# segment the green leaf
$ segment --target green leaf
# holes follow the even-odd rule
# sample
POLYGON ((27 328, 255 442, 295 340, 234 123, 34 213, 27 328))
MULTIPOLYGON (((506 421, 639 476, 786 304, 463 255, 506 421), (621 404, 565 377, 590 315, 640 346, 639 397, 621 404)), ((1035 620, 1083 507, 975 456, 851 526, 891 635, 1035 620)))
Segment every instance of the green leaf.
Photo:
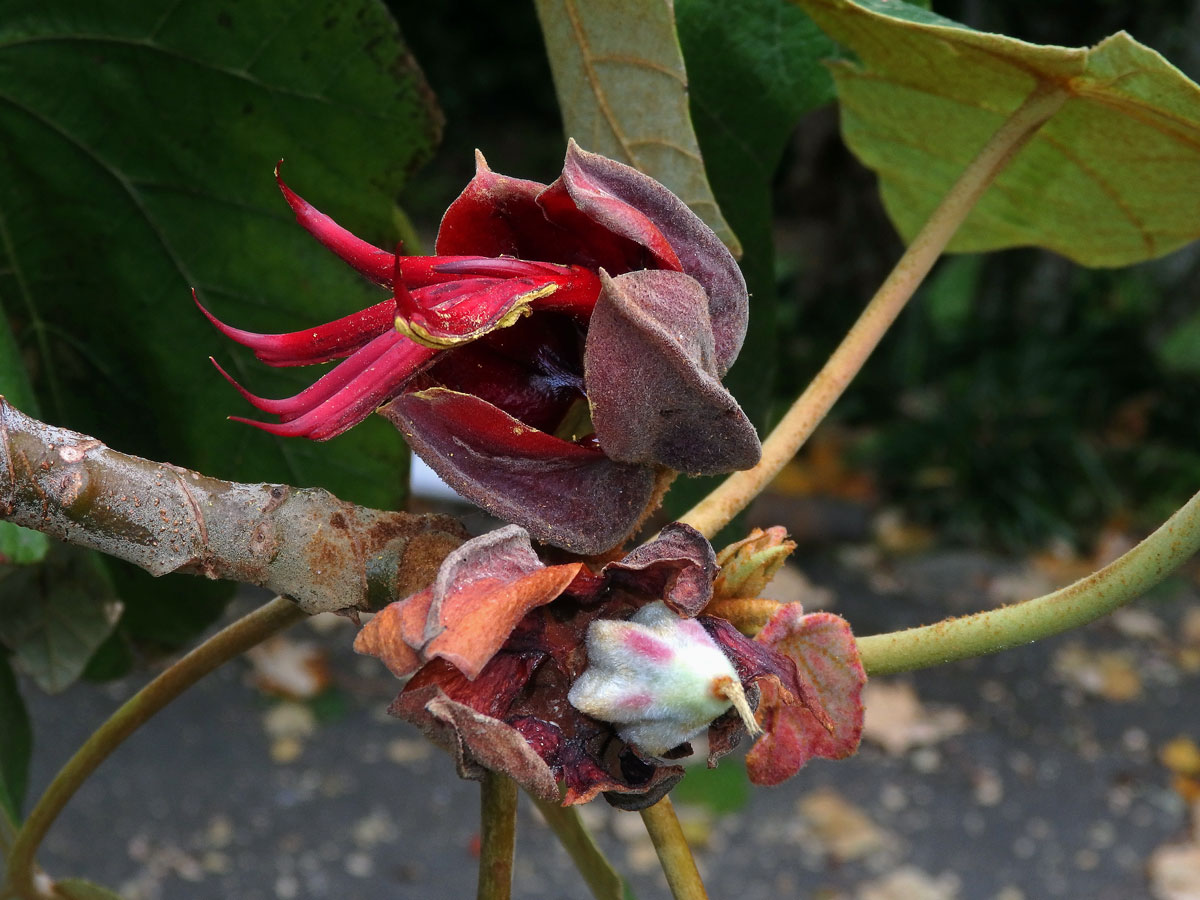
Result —
POLYGON ((122 900, 120 895, 104 887, 83 879, 70 878, 61 880, 55 882, 54 889, 55 895, 71 900, 122 900))
POLYGON ((1039 86, 1058 85, 1070 92, 1065 105, 1012 161, 979 203, 949 246, 952 251, 973 252, 1025 245, 1043 246, 1088 266, 1119 266, 1164 255, 1200 236, 1194 187, 1200 180, 1200 88, 1154 51, 1121 32, 1088 49, 1041 46, 999 35, 975 32, 896 0, 877 0, 859 5, 843 0, 796 0, 823 29, 858 55, 862 64, 842 62, 832 66, 841 106, 843 136, 856 155, 879 175, 884 204, 903 237, 910 240, 970 160, 1011 113, 1039 86))
POLYGON ((923 287, 920 307, 926 310, 935 335, 942 340, 957 341, 968 325, 981 274, 984 257, 977 255, 966 255, 945 259, 923 287))
POLYGON ((55 543, 42 566, 12 567, 0 582, 0 642, 12 651, 14 661, 46 692, 59 692, 77 679, 96 650, 110 634, 120 614, 121 606, 98 554, 55 543))
POLYGON ((39 562, 46 556, 50 543, 46 535, 14 524, 7 521, 0 521, 0 564, 30 565, 39 562))
POLYGON ((123 635, 137 645, 151 645, 155 651, 174 650, 188 643, 193 637, 216 621, 237 586, 231 582, 216 581, 180 574, 155 577, 135 566, 116 560, 105 558, 104 563, 118 596, 122 599, 124 610, 119 629, 123 635))
POLYGON ((1158 355, 1161 362, 1168 371, 1177 374, 1200 375, 1200 311, 1187 317, 1169 332, 1158 347, 1158 355))
POLYGON ((26 791, 28 770, 32 749, 32 733, 28 714, 6 654, 0 654, 0 735, 4 735, 0 742, 0 805, 12 821, 19 822, 21 818, 21 805, 26 791))
POLYGON ((742 252, 737 238, 725 220, 713 196, 690 117, 688 105, 688 78, 676 33, 670 0, 608 0, 586 3, 575 0, 535 0, 567 134, 586 149, 634 166, 669 187, 702 218, 737 256, 742 252))
POLYGON ((675 802, 704 807, 719 815, 737 812, 745 807, 750 798, 750 786, 745 767, 729 760, 725 764, 712 769, 701 766, 691 766, 686 771, 686 775, 672 793, 675 802))
POLYGON ((299 229, 275 186, 271 171, 280 157, 292 187, 364 237, 388 247, 398 238, 394 197, 414 169, 430 155, 441 124, 425 84, 384 7, 374 0, 328 2, 113 0, 82 4, 67 0, 13 0, 0 21, 0 302, 9 314, 47 417, 122 449, 236 480, 319 484, 357 502, 388 508, 403 498, 407 456, 395 431, 381 421, 326 444, 273 438, 224 416, 252 412, 208 364, 210 353, 258 393, 293 393, 314 379, 312 371, 269 372, 216 333, 191 304, 191 286, 217 315, 239 326, 272 332, 300 328, 356 311, 382 297, 299 229))

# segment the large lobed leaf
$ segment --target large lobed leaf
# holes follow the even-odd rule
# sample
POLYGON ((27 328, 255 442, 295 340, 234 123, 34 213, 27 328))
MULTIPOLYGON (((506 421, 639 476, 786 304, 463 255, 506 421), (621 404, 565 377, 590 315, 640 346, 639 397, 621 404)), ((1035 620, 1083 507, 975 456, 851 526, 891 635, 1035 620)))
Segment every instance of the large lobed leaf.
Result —
POLYGON ((737 256, 742 250, 713 196, 690 117, 688 102, 688 80, 676 32, 672 3, 666 0, 604 0, 585 3, 578 0, 536 0, 566 133, 586 149, 633 166, 667 186, 695 211, 737 256))
MULTIPOLYGON (((402 495, 404 459, 400 443, 382 422, 327 446, 283 442, 223 418, 246 409, 204 359, 211 353, 228 360, 230 349, 191 305, 188 289, 194 286, 214 311, 231 322, 272 331, 300 327, 361 308, 378 296, 318 248, 294 222, 273 181, 272 168, 284 156, 293 181, 349 225, 385 245, 395 241, 393 198, 412 169, 428 156, 440 125, 422 79, 384 7, 373 0, 222 3, 217 2, 13 0, 0 23, 0 301, 14 321, 22 350, 33 358, 34 382, 47 417, 122 448, 239 480, 283 480, 324 486, 361 502, 388 507, 402 495)), ((256 387, 284 391, 311 381, 311 373, 267 374, 237 355, 232 370, 256 387)))
MULTIPOLYGON (((257 391, 291 393, 312 380, 312 372, 269 372, 218 336, 190 302, 191 286, 217 314, 238 325, 269 331, 291 330, 360 309, 380 297, 297 228, 271 174, 281 156, 294 183, 357 231, 387 247, 397 241, 395 195, 438 138, 440 117, 393 21, 377 0, 257 0, 235 4, 206 0, 105 0, 87 5, 64 0, 11 0, 0 18, 0 300, 16 340, 0 340, 0 389, 22 408, 130 451, 232 479, 320 485, 357 502, 388 509, 404 497, 407 457, 402 441, 386 423, 376 420, 327 445, 277 439, 224 418, 248 410, 205 359, 213 353, 257 391), (24 385, 21 357, 30 364, 34 393, 24 385)), ((123 629, 143 640, 176 645, 213 619, 227 590, 192 579, 170 588, 139 573, 114 572, 128 614, 123 629)), ((32 561, 45 549, 0 522, 0 551, 14 561, 32 561)), ((73 657, 69 666, 34 666, 38 680, 55 685, 86 662, 73 657)), ((52 645, 71 640, 61 616, 43 621, 52 645)), ((102 669, 112 674, 124 667, 122 649, 110 640, 102 669)), ((95 618, 110 598, 100 595, 88 617, 95 618)))
POLYGON ((763 430, 777 365, 776 281, 771 198, 773 179, 788 141, 803 115, 834 100, 833 83, 821 61, 835 54, 837 47, 801 10, 784 0, 750 0, 738 4, 735 12, 721 0, 677 0, 676 13, 680 38, 688 68, 691 110, 708 174, 721 209, 743 244, 741 264, 752 298, 750 324, 740 360, 724 381, 753 422, 763 430))
POLYGON ((996 180, 949 245, 952 251, 972 252, 1024 245, 1042 246, 1089 266, 1116 266, 1161 256, 1200 236, 1196 189, 1200 181, 1200 88, 1154 51, 1121 32, 1090 48, 1044 47, 1004 36, 976 32, 896 0, 796 0, 824 30, 856 53, 862 64, 843 62, 832 65, 841 107, 843 136, 861 161, 879 174, 884 204, 904 238, 911 238, 970 160, 1010 114, 1040 85, 1056 85, 1069 91, 1069 99, 996 180))

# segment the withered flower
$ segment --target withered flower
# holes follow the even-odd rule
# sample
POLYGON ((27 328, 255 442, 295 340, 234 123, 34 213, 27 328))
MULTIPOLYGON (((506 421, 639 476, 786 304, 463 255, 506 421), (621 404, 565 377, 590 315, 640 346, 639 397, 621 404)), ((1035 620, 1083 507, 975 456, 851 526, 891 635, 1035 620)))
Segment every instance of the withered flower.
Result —
POLYGON ((487 769, 508 773, 532 792, 548 800, 562 799, 565 804, 583 803, 602 793, 614 806, 637 810, 658 801, 682 776, 682 768, 667 761, 692 754, 688 737, 707 730, 710 766, 736 746, 747 727, 726 696, 708 704, 698 694, 731 678, 746 702, 745 716, 768 688, 777 708, 799 707, 825 732, 834 730, 812 685, 801 678, 793 659, 768 644, 746 638, 723 619, 700 613, 710 600, 717 567, 713 550, 698 531, 673 523, 653 540, 594 574, 580 562, 547 566, 536 557, 526 531, 513 525, 469 541, 446 558, 433 587, 386 607, 361 630, 355 644, 357 651, 379 657, 398 677, 412 676, 389 711, 414 724, 455 756, 461 775, 478 778, 487 769), (635 671, 650 657, 659 668, 688 663, 676 654, 699 649, 705 658, 696 670, 655 686, 653 673, 635 671), (605 644, 605 634, 624 644, 629 653, 605 644), (631 701, 627 710, 615 710, 623 698, 631 701), (605 684, 612 676, 629 682, 605 684))
POLYGON ((714 474, 752 467, 761 455, 756 432, 720 380, 736 357, 746 330, 749 297, 737 264, 712 231, 663 185, 627 166, 582 150, 571 142, 561 177, 550 186, 493 173, 479 155, 476 176, 443 215, 434 257, 396 256, 359 240, 279 183, 300 224, 342 259, 393 294, 388 300, 330 323, 290 334, 256 334, 229 327, 208 314, 218 329, 269 365, 290 366, 344 360, 294 398, 263 399, 234 384, 251 404, 281 421, 250 423, 275 434, 325 440, 345 431, 378 409, 401 430, 414 450, 457 491, 502 518, 524 525, 534 537, 580 553, 597 553, 616 545, 640 518, 653 497, 657 472, 664 467, 692 474, 714 474))

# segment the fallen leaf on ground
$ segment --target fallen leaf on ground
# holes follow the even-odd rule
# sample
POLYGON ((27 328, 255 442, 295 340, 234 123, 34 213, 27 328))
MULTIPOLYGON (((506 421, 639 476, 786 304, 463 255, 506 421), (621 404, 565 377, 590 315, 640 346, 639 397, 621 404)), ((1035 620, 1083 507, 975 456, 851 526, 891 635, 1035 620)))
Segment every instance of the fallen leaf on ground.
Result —
POLYGON ((1110 621, 1122 635, 1137 640, 1157 641, 1166 638, 1166 627, 1164 621, 1148 610, 1134 607, 1125 607, 1115 611, 1112 615, 1110 621))
POLYGON ((846 432, 833 428, 822 428, 808 442, 806 448, 798 458, 787 465, 771 483, 771 491, 787 496, 824 496, 869 503, 875 499, 877 493, 873 475, 867 470, 860 470, 850 465, 847 461, 852 452, 854 437, 846 432))
POLYGON ((877 879, 860 885, 856 893, 856 900, 957 900, 962 882, 955 874, 947 873, 934 877, 913 866, 903 866, 877 879))
POLYGON ((801 797, 797 804, 798 811, 810 829, 814 839, 831 859, 839 863, 857 860, 878 852, 892 849, 895 845, 895 836, 876 825, 865 812, 845 799, 842 795, 832 788, 822 788, 801 797))
POLYGON ((1200 801, 1200 747, 1189 736, 1181 735, 1164 744, 1159 752, 1159 759, 1173 774, 1172 785, 1185 801, 1194 804, 1200 801))
POLYGON ((836 607, 836 596, 833 590, 813 584, 799 567, 788 564, 782 567, 762 592, 761 597, 785 603, 796 602, 801 603, 808 610, 828 610, 836 607))
POLYGON ((1200 748, 1190 736, 1180 735, 1166 743, 1160 750, 1160 760, 1170 769, 1177 774, 1192 776, 1200 775, 1200 748))
POLYGON ((1135 699, 1141 694, 1142 686, 1141 678, 1129 654, 1123 651, 1091 650, 1078 641, 1071 641, 1056 652, 1053 663, 1054 672, 1062 681, 1094 696, 1098 696, 1113 702, 1123 702, 1135 699))
POLYGON ((1104 567, 1132 548, 1137 542, 1125 527, 1124 519, 1119 517, 1103 528, 1097 536, 1090 554, 1080 554, 1066 541, 1055 542, 1043 552, 1032 557, 1031 562, 1036 569, 1047 577, 1055 588, 1067 585, 1104 567))
POLYGON ((957 707, 940 706, 928 707, 920 701, 911 683, 904 681, 894 682, 874 680, 868 682, 863 692, 863 701, 866 708, 863 737, 879 745, 890 755, 901 755, 914 747, 931 745, 965 730, 968 723, 967 715, 957 707))
POLYGON ((1193 832, 1190 841, 1160 845, 1150 856, 1147 867, 1151 893, 1155 900, 1200 900, 1200 803, 1192 803, 1193 832))
POLYGON ((309 699, 320 693, 331 683, 331 671, 326 652, 312 643, 296 641, 282 635, 277 635, 248 650, 245 655, 252 665, 251 679, 255 686, 264 692, 296 700, 309 699))
POLYGON ((272 741, 270 751, 272 760, 277 763, 284 764, 294 761, 303 750, 303 742, 316 731, 316 716, 308 706, 295 702, 284 702, 274 706, 265 713, 263 721, 265 730, 272 741))
POLYGON ((895 509, 885 509, 876 516, 873 525, 874 538, 877 545, 887 553, 894 555, 907 555, 920 553, 932 549, 937 541, 937 534, 932 529, 906 520, 901 512, 895 509))
POLYGON ((1200 607, 1192 607, 1185 612, 1179 627, 1179 635, 1180 645, 1177 651, 1177 660, 1181 668, 1187 672, 1195 672, 1200 671, 1200 607))

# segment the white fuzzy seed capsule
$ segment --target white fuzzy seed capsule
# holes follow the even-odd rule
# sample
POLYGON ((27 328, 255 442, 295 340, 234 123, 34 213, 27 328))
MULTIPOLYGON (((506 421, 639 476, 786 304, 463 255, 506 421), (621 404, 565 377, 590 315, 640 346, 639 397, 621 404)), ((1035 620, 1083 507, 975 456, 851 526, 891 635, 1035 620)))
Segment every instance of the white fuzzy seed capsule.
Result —
POLYGON ((734 705, 752 733, 758 732, 734 666, 698 621, 677 616, 659 600, 643 607, 628 620, 593 620, 587 635, 588 667, 567 693, 570 703, 585 714, 615 724, 620 737, 646 754, 658 757, 698 734, 734 705))

